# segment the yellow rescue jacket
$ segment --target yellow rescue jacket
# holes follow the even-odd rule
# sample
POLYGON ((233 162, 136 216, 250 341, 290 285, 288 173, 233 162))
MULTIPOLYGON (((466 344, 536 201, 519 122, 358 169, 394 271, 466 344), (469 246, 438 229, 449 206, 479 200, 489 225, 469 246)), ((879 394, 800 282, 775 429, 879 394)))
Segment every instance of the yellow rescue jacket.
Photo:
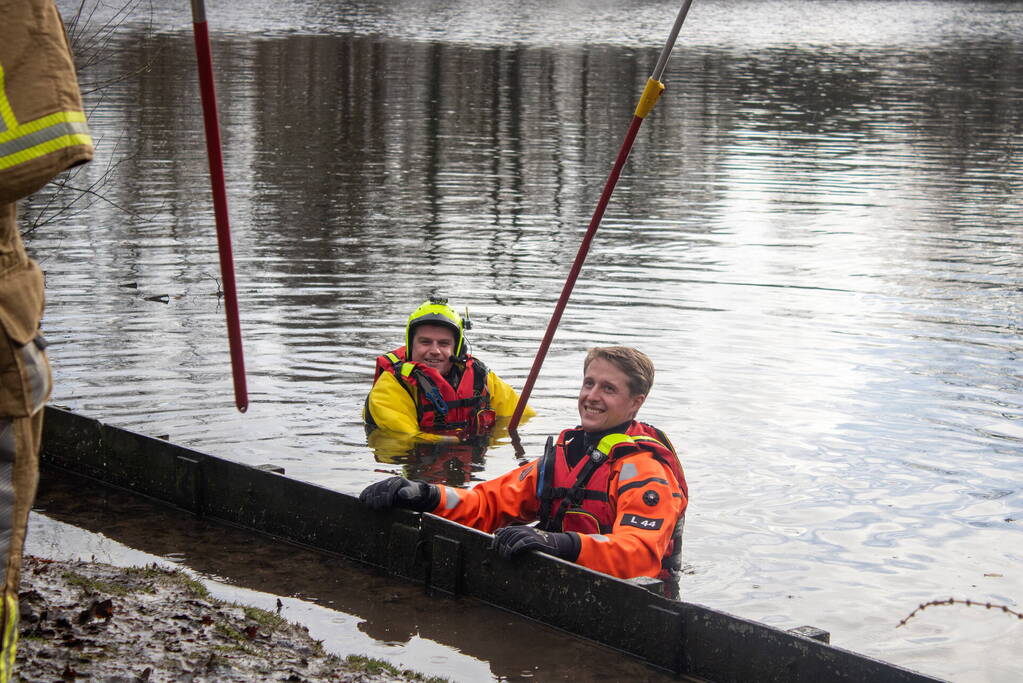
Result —
MULTIPOLYGON (((390 373, 382 373, 377 378, 367 398, 364 410, 364 420, 386 431, 415 435, 422 440, 431 441, 444 440, 444 436, 423 431, 419 423, 417 408, 418 397, 411 395, 408 387, 390 373)), ((487 373, 486 383, 490 399, 490 406, 498 418, 511 416, 518 402, 518 394, 502 379, 492 371, 487 373)), ((527 405, 523 412, 523 419, 534 416, 536 412, 527 405)), ((418 389, 413 387, 411 392, 415 393, 418 389)))

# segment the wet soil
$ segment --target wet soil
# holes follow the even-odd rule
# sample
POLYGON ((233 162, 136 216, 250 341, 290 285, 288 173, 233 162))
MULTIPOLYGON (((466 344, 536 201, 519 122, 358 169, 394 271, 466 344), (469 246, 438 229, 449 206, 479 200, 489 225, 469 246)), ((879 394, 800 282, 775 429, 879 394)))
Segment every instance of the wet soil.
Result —
POLYGON ((312 638, 304 626, 290 623, 273 612, 212 599, 203 585, 182 572, 158 566, 122 568, 96 562, 58 561, 26 556, 23 562, 20 598, 21 619, 16 671, 21 681, 62 682, 81 680, 112 682, 163 682, 334 681, 368 683, 388 681, 440 681, 375 660, 354 656, 343 659, 325 652, 320 642, 312 638))

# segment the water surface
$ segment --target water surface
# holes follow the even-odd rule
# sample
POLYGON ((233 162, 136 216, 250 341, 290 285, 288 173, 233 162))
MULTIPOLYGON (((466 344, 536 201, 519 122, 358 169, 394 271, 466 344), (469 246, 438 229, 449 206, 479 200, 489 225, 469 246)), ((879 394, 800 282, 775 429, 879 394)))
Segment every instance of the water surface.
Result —
MULTIPOLYGON (((685 598, 785 628, 809 624, 831 631, 834 644, 956 681, 1009 681, 1023 674, 1016 648, 1023 624, 1000 614, 966 608, 930 608, 897 631, 894 626, 921 602, 953 596, 1020 607, 1023 434, 1021 170, 1023 9, 1016 2, 696 1, 665 74, 666 93, 645 122, 532 395, 538 416, 521 429, 525 457, 537 455, 546 436, 576 422, 575 396, 586 347, 622 343, 644 349, 659 369, 642 415, 680 446, 692 496, 687 522, 685 598)), ((456 483, 487 479, 520 462, 507 437, 469 461, 405 463, 373 453, 359 419, 376 355, 399 345, 407 314, 432 291, 471 311, 475 352, 512 385, 521 387, 640 93, 678 8, 662 2, 251 2, 210 7, 251 407, 245 415, 234 411, 188 7, 140 9, 111 36, 106 57, 82 68, 98 157, 73 180, 100 193, 54 216, 51 190, 26 206, 26 221, 51 220, 31 233, 29 247, 48 273, 47 329, 57 378, 54 403, 126 427, 250 464, 278 463, 292 476, 355 493, 387 472, 438 472, 456 483)))

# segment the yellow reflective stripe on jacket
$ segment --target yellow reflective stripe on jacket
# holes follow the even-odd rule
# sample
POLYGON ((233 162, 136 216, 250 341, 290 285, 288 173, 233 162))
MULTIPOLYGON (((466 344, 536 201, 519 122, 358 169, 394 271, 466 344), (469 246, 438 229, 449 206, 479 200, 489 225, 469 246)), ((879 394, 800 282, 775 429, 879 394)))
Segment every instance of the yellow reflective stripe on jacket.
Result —
POLYGON ((622 433, 613 433, 605 436, 599 441, 596 449, 608 456, 613 448, 623 443, 629 443, 637 445, 643 442, 650 442, 666 448, 661 442, 652 437, 644 435, 638 435, 632 436, 622 433))
POLYGON ((605 455, 609 455, 612 449, 616 446, 622 443, 634 443, 634 439, 626 434, 620 433, 614 433, 604 436, 598 443, 596 449, 605 455))
POLYGON ((15 666, 16 652, 18 637, 18 602, 10 593, 5 593, 3 607, 3 641, 0 647, 0 683, 6 683, 10 680, 15 666))
POLYGON ((400 374, 405 378, 409 377, 415 368, 415 365, 412 363, 403 363, 400 370, 400 374))
POLYGON ((64 148, 80 145, 92 145, 92 139, 89 132, 84 113, 80 111, 57 112, 26 123, 19 123, 15 117, 6 93, 3 69, 0 65, 0 169, 8 168, 46 155, 64 148))

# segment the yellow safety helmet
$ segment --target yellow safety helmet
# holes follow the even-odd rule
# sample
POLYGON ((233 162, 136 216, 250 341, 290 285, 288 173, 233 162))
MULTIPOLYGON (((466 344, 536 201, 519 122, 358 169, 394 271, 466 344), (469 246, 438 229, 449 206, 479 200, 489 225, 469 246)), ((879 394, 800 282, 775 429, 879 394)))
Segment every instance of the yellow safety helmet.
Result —
POLYGON ((431 297, 411 313, 408 319, 406 327, 406 353, 411 354, 412 343, 415 327, 425 323, 441 325, 450 327, 454 333, 454 349, 452 355, 457 358, 461 358, 468 353, 468 345, 463 332, 471 326, 464 323, 462 317, 451 307, 447 305, 447 299, 431 297))

